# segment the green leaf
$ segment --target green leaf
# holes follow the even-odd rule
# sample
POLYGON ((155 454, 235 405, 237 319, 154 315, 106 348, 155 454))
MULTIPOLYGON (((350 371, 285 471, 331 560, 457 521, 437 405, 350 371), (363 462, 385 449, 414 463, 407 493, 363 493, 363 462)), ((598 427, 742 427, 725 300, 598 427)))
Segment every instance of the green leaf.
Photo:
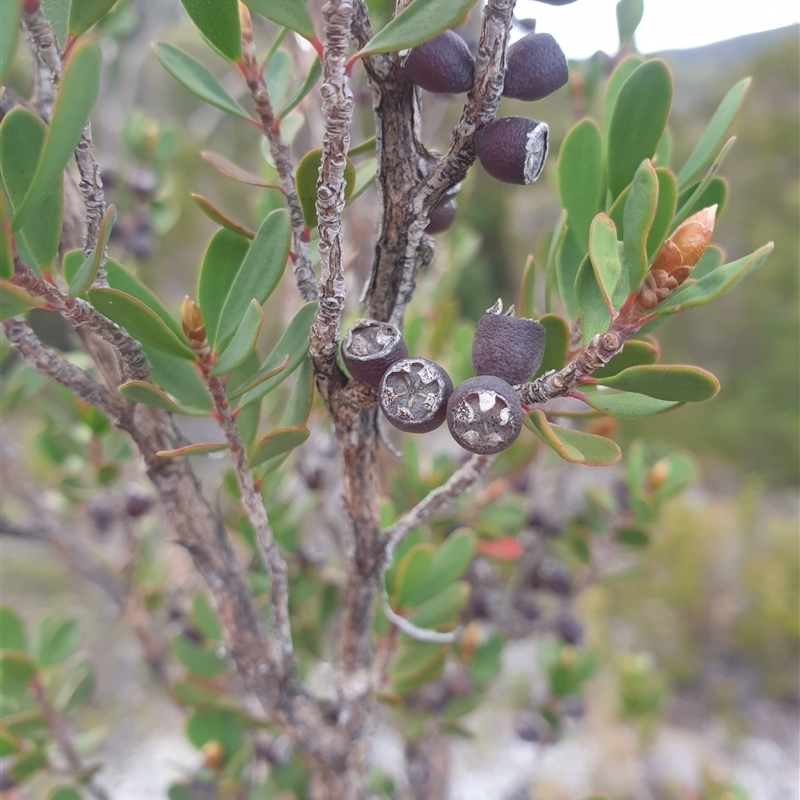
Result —
POLYGON ((22 7, 22 0, 7 0, 0 4, 0 80, 2 80, 6 70, 12 59, 19 30, 22 7))
POLYGON ((157 455, 162 458, 172 458, 199 455, 204 455, 227 450, 230 446, 226 443, 197 443, 170 450, 157 451, 157 455))
POLYGON ((81 137, 98 94, 102 56, 98 45, 90 40, 76 45, 67 60, 56 96, 50 123, 35 174, 26 194, 16 211, 12 224, 12 231, 18 232, 30 216, 39 210, 41 203, 61 177, 81 137))
POLYGON ((708 247, 705 253, 692 271, 691 276, 693 279, 698 280, 711 272, 717 268, 723 263, 724 255, 721 249, 713 245, 708 247))
POLYGON ((735 116, 738 112, 751 82, 751 78, 745 78, 730 89, 723 99, 697 143, 694 149, 679 172, 677 178, 679 188, 683 190, 699 174, 712 159, 715 152, 723 140, 735 116))
POLYGON ((474 533, 467 529, 459 529, 450 534, 436 551, 424 583, 414 594, 415 603, 425 602, 436 595, 455 581, 459 579, 471 562, 475 552, 476 538, 474 533))
POLYGON ((304 82, 291 96, 278 114, 278 119, 282 120, 309 94, 316 84, 322 74, 322 68, 320 59, 316 57, 308 73, 304 82))
POLYGON ((40 740, 46 737, 48 730, 48 722, 38 708, 25 711, 6 715, 3 719, 3 726, 9 733, 18 738, 33 740, 40 740))
POLYGON ((394 605, 398 608, 416 604, 415 595, 423 587, 433 562, 434 552, 433 546, 428 543, 421 543, 411 548, 403 557, 398 565, 395 575, 393 595, 394 605))
POLYGON ((680 290, 666 301, 667 305, 664 309, 659 309, 659 313, 672 313, 708 303, 727 293, 744 278, 762 265, 774 248, 774 243, 768 243, 753 253, 743 258, 717 268, 693 284, 680 290))
MULTIPOLYGON (((242 393, 252 391, 266 381, 276 376, 283 379, 289 375, 280 374, 289 366, 290 356, 287 352, 274 367, 266 371, 256 363, 251 367, 250 359, 230 376, 227 391, 227 398, 232 399, 239 397, 242 393)), ((259 402, 260 397, 239 404, 239 408, 259 402)))
MULTIPOLYGON (((307 152, 298 164, 295 175, 295 183, 306 226, 310 228, 317 228, 317 214, 316 210, 317 190, 317 185, 322 157, 322 149, 318 148, 307 152)), ((356 183, 356 172, 354 166, 348 157, 344 170, 345 188, 345 203, 349 200, 353 193, 356 183)))
POLYGON ((12 681, 24 684, 37 672, 37 664, 29 658, 25 653, 19 650, 14 650, 4 649, 0 651, 0 679, 2 679, 1 686, 8 681, 12 681))
POLYGON ((642 19, 644 11, 644 4, 643 0, 621 0, 617 3, 616 10, 617 24, 620 41, 621 43, 633 41, 635 32, 642 19))
POLYGON ((601 290, 607 307, 612 309, 612 296, 622 273, 622 266, 619 256, 616 227, 611 219, 606 215, 602 213, 596 216, 591 224, 588 250, 596 280, 601 290))
POLYGON ((673 141, 670 129, 666 127, 655 153, 653 160, 654 164, 664 168, 668 167, 672 151, 672 147, 673 141))
POLYGON ((719 382, 712 374, 697 367, 661 365, 631 367, 614 376, 602 379, 602 385, 628 392, 638 393, 663 400, 681 402, 700 402, 713 398, 719 390, 719 382))
POLYGON ((581 322, 581 335, 585 346, 595 334, 605 332, 611 323, 611 312, 610 305, 599 284, 591 260, 587 254, 581 265, 575 280, 575 295, 581 322))
POLYGON ((559 153, 558 164, 558 186, 562 206, 567 211, 569 228, 582 255, 588 252, 589 229, 593 219, 600 208, 603 179, 603 152, 600 131, 592 119, 584 119, 572 128, 564 140, 559 153))
MULTIPOLYGON (((10 204, 7 198, 6 192, 0 185, 0 279, 11 279, 14 274, 14 265, 12 247, 11 220, 11 211, 10 204)), ((2 151, 2 128, 0 128, 0 154, 2 151)), ((1 168, 0 164, 0 180, 2 179, 1 168)))
POLYGON ((26 291, 7 280, 0 280, 0 319, 7 319, 22 314, 31 309, 44 306, 44 301, 29 294, 26 291))
POLYGON ((236 709, 239 705, 235 698, 221 693, 215 689, 209 689, 204 686, 191 682, 179 682, 172 683, 172 691, 181 703, 203 709, 217 709, 221 708, 236 709))
POLYGON ((312 40, 316 38, 312 21, 306 9, 304 0, 244 0, 245 4, 253 11, 282 26, 289 28, 308 40, 312 40))
POLYGON ((242 59, 242 36, 238 8, 238 0, 181 0, 181 3, 192 21, 209 44, 221 55, 229 61, 236 62, 242 59))
POLYGON ((36 641, 34 648, 34 654, 37 662, 42 666, 50 666, 62 663, 76 651, 80 645, 80 634, 77 620, 73 618, 59 622, 47 616, 40 623, 37 628, 36 641))
POLYGON ((538 321, 546 330, 545 351, 541 366, 535 375, 534 379, 551 370, 560 370, 565 364, 569 349, 569 327, 566 321, 558 315, 552 314, 545 314, 538 321))
POLYGON ((191 197, 202 212, 214 222, 236 234, 251 240, 256 236, 253 231, 238 223, 226 214, 205 197, 196 193, 191 193, 191 197))
POLYGON ((647 239, 646 251, 648 263, 652 260, 666 238, 672 225, 672 221, 677 207, 677 185, 675 175, 669 170, 662 167, 655 170, 658 182, 657 204, 654 216, 647 239))
POLYGON ((609 189, 615 199, 632 180, 642 161, 653 157, 665 129, 672 98, 672 78, 666 63, 658 58, 643 63, 633 71, 621 88, 615 102, 609 127, 606 153, 609 189))
POLYGON ((622 87, 635 70, 644 62, 643 56, 631 55, 625 59, 615 68, 608 81, 605 92, 603 104, 603 140, 607 145, 609 137, 608 133, 614 109, 622 87))
POLYGON ((200 630, 206 638, 214 640, 223 640, 223 631, 216 612, 205 595, 201 593, 196 593, 193 599, 193 617, 200 630))
POLYGON ((637 527, 629 526, 623 526, 618 529, 616 533, 617 540, 624 544, 635 547, 642 547, 649 544, 650 538, 647 532, 637 527))
POLYGON ((23 754, 19 754, 10 768, 9 773, 10 778, 17 783, 21 783, 44 767, 47 762, 47 757, 44 751, 36 749, 23 754))
POLYGON ((577 245, 573 236, 565 235, 556 256, 555 270, 559 294, 568 318, 577 319, 580 315, 575 289, 576 279, 584 257, 577 245))
POLYGON ((291 427, 275 429, 265 436, 256 446, 247 466, 251 469, 269 460, 280 456, 302 445, 308 438, 310 434, 309 430, 304 424, 291 427))
POLYGON ((398 51, 415 46, 433 38, 445 30, 456 27, 465 19, 470 8, 475 5, 476 0, 414 0, 365 45, 351 60, 372 54, 398 51))
POLYGON ((602 379, 614 376, 630 367, 654 364, 659 356, 659 350, 654 344, 641 340, 628 339, 624 344, 622 352, 612 358, 606 366, 594 371, 591 375, 600 383, 604 383, 602 379))
POLYGON ((215 346, 225 343, 239 327, 247 309, 254 298, 262 306, 275 289, 284 272, 290 247, 291 225, 289 213, 286 209, 278 209, 269 214, 262 223, 242 262, 229 291, 220 315, 219 328, 214 342, 215 346))
POLYGON ((247 239, 224 228, 213 236, 206 250, 200 272, 198 285, 197 300, 205 321, 208 341, 213 344, 216 340, 220 314, 231 287, 250 245, 247 239))
MULTIPOLYGON (((681 203, 673 221, 673 225, 674 229, 692 214, 692 209, 697 209, 697 205, 699 201, 707 191, 709 186, 714 179, 728 153, 736 141, 736 137, 731 137, 723 146, 719 153, 704 177, 696 186, 695 190, 685 202, 681 203)), ((725 187, 725 193, 727 193, 727 187, 725 187)))
POLYGON ((0 728, 0 757, 4 757, 16 753, 18 749, 18 745, 14 737, 0 728))
POLYGON ((163 389, 185 405, 181 412, 185 414, 188 409, 198 409, 210 414, 212 407, 211 399, 204 382, 194 365, 186 360, 169 355, 157 349, 144 345, 143 350, 150 363, 151 369, 150 378, 163 389))
POLYGON ((393 692, 400 695, 408 694, 437 679, 442 673, 446 664, 448 649, 447 645, 419 642, 404 642, 399 649, 389 668, 390 685, 393 692))
POLYGON ((206 410, 181 407, 159 388, 145 381, 133 380, 122 384, 118 388, 119 393, 128 400, 174 413, 191 416, 207 416, 206 410))
MULTIPOLYGON (((553 292, 559 290, 559 278, 557 270, 560 253, 563 243, 568 231, 567 212, 562 209, 550 238, 545 266, 545 311, 549 313, 552 309, 552 300, 553 292)), ((572 284, 568 284, 571 288, 574 283, 574 275, 572 284)), ((573 244, 577 252, 577 245, 573 244)))
POLYGON ((584 394, 582 398, 589 406, 610 416, 625 419, 654 416, 679 407, 682 403, 675 401, 660 400, 641 394, 624 392, 612 393, 589 392, 584 394))
POLYGON ((220 709, 211 711, 198 711, 194 713, 187 723, 186 733, 189 740, 195 747, 200 748, 209 741, 218 741, 224 749, 228 757, 232 756, 240 747, 242 743, 242 730, 238 714, 233 711, 220 709))
POLYGON ((171 640, 171 645, 174 653, 179 662, 192 672, 200 676, 211 677, 224 673, 228 668, 228 662, 214 651, 202 647, 183 635, 178 635, 171 640))
POLYGON ((247 309, 239 326, 230 342, 219 357, 210 374, 217 376, 222 375, 239 367, 254 351, 261 329, 264 317, 264 313, 257 300, 253 299, 247 309))
POLYGON ((69 714, 87 703, 92 697, 96 682, 94 670, 90 662, 84 660, 74 668, 60 690, 55 701, 58 708, 65 714, 69 714))
POLYGON ((658 204, 658 192, 659 184, 656 172, 649 160, 644 160, 636 172, 625 204, 624 215, 623 242, 624 261, 627 287, 631 292, 639 287, 647 270, 648 263, 647 252, 647 242, 658 204))
POLYGON ((68 32, 72 38, 76 38, 84 33, 104 16, 115 4, 118 0, 72 0, 69 12, 68 32))
MULTIPOLYGON (((684 219, 703 209, 717 204, 717 218, 719 218, 727 200, 728 190, 728 183, 726 179, 721 177, 714 177, 707 183, 702 191, 697 194, 698 184, 694 184, 681 193, 678 199, 678 207, 684 209, 682 215, 684 219)), ((678 226, 672 224, 673 228, 678 226)))
POLYGON ((71 0, 41 0, 41 6, 47 19, 50 23, 59 46, 62 52, 66 44, 71 2, 71 0))
POLYGON ((524 265, 516 306, 516 312, 519 317, 524 318, 529 318, 535 313, 533 309, 535 277, 536 274, 534 256, 529 254, 524 265))
POLYGON ((291 56, 283 50, 276 50, 268 60, 264 69, 264 79, 267 85, 272 106, 276 109, 280 107, 290 87, 295 69, 291 56))
MULTIPOLYGON (((15 107, 6 115, 0 127, 0 170, 12 213, 20 208, 34 180, 44 142, 47 136, 47 127, 37 115, 23 107, 15 107)), ((58 174, 49 190, 43 195, 37 213, 30 216, 19 232, 28 248, 37 266, 41 269, 49 268, 54 260, 60 241, 63 212, 63 176, 58 174)))
POLYGON ((169 73, 186 88, 201 100, 231 115, 247 120, 252 119, 241 105, 231 97, 208 69, 188 54, 167 43, 160 42, 153 44, 153 50, 156 57, 169 73))
POLYGON ((195 360, 195 353, 164 322, 156 313, 135 297, 116 289, 108 288, 95 288, 88 291, 89 301, 98 311, 127 330, 130 335, 144 344, 148 344, 169 354, 189 360, 195 360))
POLYGON ((102 220, 98 235, 97 245, 84 261, 69 284, 68 295, 73 298, 84 294, 93 284, 97 275, 116 217, 115 205, 108 206, 102 220))
POLYGON ((560 457, 569 462, 593 466, 605 466, 618 462, 622 454, 615 442, 607 438, 550 424, 543 411, 535 410, 527 417, 523 418, 523 423, 544 443, 553 449, 560 457))
POLYGON ((452 629, 456 626, 459 615, 466 604, 470 593, 470 585, 464 581, 459 581, 448 585, 441 591, 417 607, 409 617, 409 621, 421 628, 438 630, 447 629, 452 629))
POLYGON ((256 401, 271 391, 290 375, 306 358, 309 346, 309 333, 317 305, 313 300, 301 307, 264 363, 255 379, 245 386, 235 390, 235 394, 244 394, 239 404, 244 405, 256 401), (289 361, 286 367, 277 374, 265 380, 259 378, 275 369, 284 359, 288 353, 289 361))

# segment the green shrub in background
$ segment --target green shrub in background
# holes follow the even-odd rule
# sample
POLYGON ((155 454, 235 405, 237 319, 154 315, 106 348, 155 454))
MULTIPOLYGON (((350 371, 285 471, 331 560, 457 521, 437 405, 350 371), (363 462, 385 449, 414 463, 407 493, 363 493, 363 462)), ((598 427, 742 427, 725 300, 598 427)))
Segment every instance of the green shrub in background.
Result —
MULTIPOLYGON (((760 267, 773 246, 728 261, 711 239, 727 185, 719 177, 733 143, 728 131, 750 82, 739 81, 723 97, 691 151, 673 160, 669 127, 672 75, 663 61, 630 54, 606 77, 595 58, 580 77, 586 105, 602 109, 571 126, 548 167, 557 182, 561 212, 542 259, 529 258, 514 293, 516 315, 537 320, 547 333, 541 366, 505 400, 522 405, 521 437, 494 458, 479 451, 469 459, 439 433, 401 439, 401 453, 388 467, 383 454, 396 451, 378 411, 379 391, 351 378, 340 363, 350 205, 372 185, 380 186, 381 227, 359 314, 403 327, 408 352, 438 360, 458 385, 471 376, 473 322, 460 317, 455 298, 465 285, 480 294, 479 309, 495 303, 471 272, 481 241, 459 229, 437 240, 445 258, 434 259, 427 219, 450 202, 476 157, 476 141, 491 141, 514 2, 489 0, 482 21, 475 78, 449 152, 441 157, 417 139, 418 96, 403 75, 398 52, 430 41, 461 22, 475 0, 417 0, 373 36, 367 4, 330 1, 320 15, 295 1, 222 2, 213 8, 197 0, 182 3, 206 43, 228 63, 220 78, 194 56, 166 41, 153 45, 153 57, 201 103, 259 132, 265 161, 256 174, 218 154, 201 155, 219 174, 260 191, 254 225, 197 192, 193 200, 217 225, 178 314, 137 275, 136 260, 152 257, 159 234, 180 235, 179 200, 169 175, 178 137, 142 114, 131 114, 124 127, 125 164, 108 204, 87 125, 100 90, 103 54, 94 37, 124 36, 126 5, 37 3, 4 4, 0 65, 6 71, 12 57, 20 17, 32 40, 35 91, 24 101, 24 82, 9 81, 0 132, 0 174, 3 176, 0 298, 5 342, 5 418, 21 420, 5 458, 14 489, 4 532, 45 540, 87 578, 99 584, 141 641, 146 660, 171 699, 186 711, 188 740, 200 751, 202 766, 168 789, 171 800, 200 800, 203 796, 361 798, 369 790, 394 796, 393 782, 370 770, 365 746, 379 713, 397 727, 411 762, 430 739, 469 732, 462 718, 486 699, 507 639, 549 632, 541 649, 547 696, 530 709, 535 719, 531 737, 553 742, 594 670, 599 648, 586 641, 571 602, 599 579, 599 553, 648 553, 666 506, 695 476, 692 459, 639 442, 629 448, 613 486, 593 486, 576 508, 553 502, 531 509, 531 471, 558 472, 558 462, 602 468, 620 461, 613 420, 643 419, 713 398, 718 379, 701 368, 662 364, 654 331, 677 314, 707 306, 760 267), (365 89, 364 71, 382 103, 356 140, 351 85, 365 89), (207 584, 174 579, 166 568, 163 541, 178 542, 207 584), (192 464, 221 465, 210 506, 192 464), (321 665, 333 663, 334 677, 328 694, 312 692, 321 665), (46 344, 47 320, 62 324, 71 345, 46 344), (45 504, 30 473, 59 496, 58 514, 45 504), (141 481, 143 468, 160 503, 126 481, 141 481), (251 100, 233 97, 231 82, 242 77, 251 100), (309 542, 312 527, 323 536, 322 555, 309 542), (330 498, 345 495, 330 520, 330 498), (261 54, 265 30, 275 36, 261 54)), ((7 780, 15 784, 67 772, 70 785, 53 789, 49 800, 108 796, 65 720, 92 697, 92 666, 73 657, 79 644, 75 620, 42 620, 33 645, 11 607, 4 607, 0 732, 7 780)), ((657 720, 665 699, 664 679, 645 654, 606 658, 618 667, 621 715, 657 720)), ((481 162, 491 174, 510 153, 526 181, 547 150, 480 147, 481 162)), ((618 5, 621 38, 630 45, 642 4, 618 5)), ((419 797, 437 796, 426 780, 410 789, 419 797)), ((753 602, 768 607, 771 597, 754 593, 753 602)))

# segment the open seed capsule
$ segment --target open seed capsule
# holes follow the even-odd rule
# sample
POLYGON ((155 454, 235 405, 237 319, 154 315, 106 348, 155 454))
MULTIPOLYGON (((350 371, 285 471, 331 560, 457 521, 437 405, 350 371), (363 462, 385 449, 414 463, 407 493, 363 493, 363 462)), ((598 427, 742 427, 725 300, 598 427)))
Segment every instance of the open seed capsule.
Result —
POLYGON ((506 449, 515 441, 521 430, 522 407, 512 386, 498 377, 490 375, 483 375, 465 380, 453 391, 447 409, 447 420, 450 433, 459 445, 470 452, 478 454, 494 454, 506 449))
POLYGON ((440 426, 444 421, 447 411, 447 403, 453 389, 452 381, 446 371, 436 363, 420 357, 410 357, 398 361, 389 368, 384 375, 379 388, 379 399, 381 410, 392 425, 405 432, 418 433, 426 433, 440 426))
POLYGON ((371 386, 377 387, 386 371, 392 364, 408 355, 406 346, 401 333, 398 328, 389 323, 366 319, 358 321, 345 337, 342 346, 342 355, 345 365, 354 379, 371 386))
POLYGON ((548 148, 548 126, 544 123, 521 117, 507 117, 494 120, 479 130, 475 138, 475 151, 484 169, 493 177, 504 182, 523 185, 530 184, 538 179, 545 164, 548 148))
POLYGON ((490 313, 481 317, 477 323, 472 346, 472 364, 477 375, 494 375, 513 385, 525 382, 534 374, 541 364, 544 355, 546 339, 546 329, 538 322, 528 319, 490 313))

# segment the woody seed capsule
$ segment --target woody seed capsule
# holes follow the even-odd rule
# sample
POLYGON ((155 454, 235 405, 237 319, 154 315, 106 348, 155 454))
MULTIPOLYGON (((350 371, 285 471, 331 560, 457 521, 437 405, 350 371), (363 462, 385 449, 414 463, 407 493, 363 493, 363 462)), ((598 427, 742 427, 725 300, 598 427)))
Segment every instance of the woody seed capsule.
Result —
POLYGON ((569 74, 566 57, 555 39, 548 33, 530 33, 510 46, 507 53, 507 63, 502 95, 507 97, 528 101, 535 101, 548 96, 567 83, 569 74))
POLYGON ((541 324, 532 320, 498 314, 488 313, 480 318, 477 324, 472 347, 472 364, 477 375, 494 375, 513 385, 520 384, 528 380, 541 365, 545 350, 546 330, 541 324))
POLYGON ((403 69, 413 84, 433 93, 465 93, 472 87, 474 71, 474 58, 463 39, 452 31, 447 30, 438 36, 411 49, 403 61, 403 69))
POLYGON ((387 369, 398 360, 406 358, 408 354, 406 346, 399 329, 390 323, 365 319, 358 321, 345 337, 342 346, 342 355, 345 365, 353 378, 370 386, 377 387, 387 369))
POLYGON ((380 407, 384 415, 393 426, 405 432, 416 433, 425 433, 433 430, 441 425, 446 416, 448 400, 453 389, 452 381, 444 369, 436 363, 420 357, 411 357, 396 361, 385 373, 379 386, 379 399, 380 407))
POLYGON ((544 123, 521 117, 509 117, 494 120, 479 130, 475 138, 475 151, 484 169, 493 177, 501 181, 514 184, 527 185, 537 180, 541 174, 545 163, 548 149, 548 126, 544 123))

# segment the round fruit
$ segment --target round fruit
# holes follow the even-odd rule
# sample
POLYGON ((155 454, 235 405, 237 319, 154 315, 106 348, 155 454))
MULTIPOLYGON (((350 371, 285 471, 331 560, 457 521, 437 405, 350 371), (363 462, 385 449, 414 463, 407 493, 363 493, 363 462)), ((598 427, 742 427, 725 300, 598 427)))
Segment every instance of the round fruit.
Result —
POLYGON ((429 234, 435 234, 446 231, 452 224, 454 220, 456 211, 456 203, 449 197, 446 196, 433 207, 428 216, 428 224, 424 231, 429 234))
POLYGON ((345 337, 342 346, 342 355, 345 365, 354 379, 371 386, 377 387, 386 371, 393 363, 408 356, 406 346, 401 333, 393 324, 373 320, 363 319, 358 321, 345 337))
POLYGON ((403 69, 412 83, 432 93, 463 93, 472 89, 474 70, 474 58, 463 39, 452 31, 447 30, 438 36, 410 50, 403 62, 403 69))
POLYGON ((566 57, 555 39, 548 33, 531 33, 511 45, 508 50, 503 92, 503 96, 526 101, 535 101, 548 96, 567 83, 569 75, 566 57))
POLYGON ((492 121, 482 128, 475 137, 475 151, 484 169, 493 177, 504 182, 522 185, 530 184, 539 178, 545 163, 548 147, 548 126, 544 123, 520 117, 508 117, 492 121))
POLYGON ((397 361, 385 373, 380 383, 379 394, 380 407, 389 422, 401 431, 415 433, 426 433, 440 426, 445 418, 453 385, 448 373, 438 364, 420 357, 412 357, 397 361))
POLYGON ((470 452, 480 454, 494 454, 506 449, 515 441, 520 432, 522 413, 521 404, 512 386, 500 378, 490 375, 482 375, 465 381, 453 391, 447 409, 447 419, 450 433, 459 445, 470 452))
POLYGON ((477 375, 494 375, 513 385, 524 383, 534 374, 541 364, 545 350, 546 330, 541 324, 532 320, 498 314, 489 313, 481 317, 477 323, 472 346, 472 364, 477 375))

